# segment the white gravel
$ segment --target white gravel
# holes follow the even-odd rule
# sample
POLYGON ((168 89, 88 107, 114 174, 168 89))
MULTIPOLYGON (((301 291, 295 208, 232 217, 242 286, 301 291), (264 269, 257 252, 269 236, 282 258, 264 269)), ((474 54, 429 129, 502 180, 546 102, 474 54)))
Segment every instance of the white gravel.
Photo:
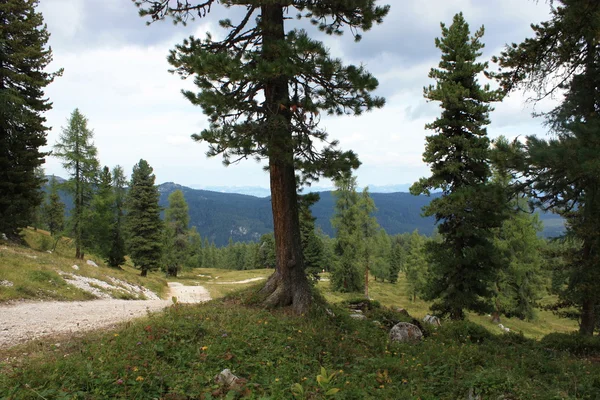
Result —
POLYGON ((145 315, 149 312, 161 310, 172 304, 172 297, 176 296, 179 303, 197 303, 211 300, 207 290, 201 286, 184 286, 179 283, 169 282, 170 292, 167 300, 125 300, 107 299, 79 302, 41 302, 12 305, 0 305, 0 348, 6 348, 29 340, 46 336, 59 335, 97 329, 145 315))

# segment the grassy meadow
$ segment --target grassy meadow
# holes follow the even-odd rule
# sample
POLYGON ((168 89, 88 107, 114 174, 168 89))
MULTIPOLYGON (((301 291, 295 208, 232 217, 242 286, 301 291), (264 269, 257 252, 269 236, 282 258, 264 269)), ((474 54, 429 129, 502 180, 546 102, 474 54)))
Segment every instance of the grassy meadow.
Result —
MULTIPOLYGON (((388 342, 388 331, 394 323, 413 320, 395 311, 400 306, 420 321, 428 311, 428 304, 420 300, 410 301, 404 276, 394 285, 371 280, 369 290, 372 300, 364 310, 365 320, 355 320, 348 315, 347 303, 361 295, 333 293, 330 289, 327 273, 315 287, 316 300, 309 315, 297 316, 286 310, 266 310, 257 294, 262 282, 232 283, 257 278, 266 278, 273 270, 238 271, 214 269, 185 270, 173 281, 206 287, 215 300, 199 305, 174 304, 163 312, 122 324, 113 330, 89 332, 78 337, 38 339, 9 349, 0 349, 0 399, 251 399, 600 399, 600 338, 583 339, 567 333, 576 330, 576 323, 540 311, 537 320, 530 322, 504 318, 502 323, 512 329, 510 333, 503 333, 485 316, 469 315, 469 322, 444 323, 440 329, 425 325, 425 339, 416 344, 397 344, 388 342), (242 380, 232 386, 215 383, 215 376, 227 367, 242 380)), ((68 241, 62 241, 51 255, 39 246, 44 232, 27 231, 26 238, 31 248, 0 243, 0 279, 15 282, 13 287, 0 287, 0 300, 32 299, 83 300, 91 297, 69 286, 56 271, 73 272, 73 250, 68 241)), ((159 293, 164 293, 166 286, 165 276, 157 271, 144 280, 129 264, 121 270, 112 269, 95 260, 101 267, 91 267, 80 262, 78 273, 105 279, 110 275, 132 283, 142 283, 159 293)))

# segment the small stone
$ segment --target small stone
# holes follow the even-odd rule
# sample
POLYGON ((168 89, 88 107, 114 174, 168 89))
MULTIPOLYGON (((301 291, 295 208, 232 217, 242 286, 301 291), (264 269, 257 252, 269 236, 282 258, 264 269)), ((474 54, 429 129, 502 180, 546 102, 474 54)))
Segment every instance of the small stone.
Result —
POLYGON ((86 263, 86 264, 94 267, 98 267, 98 266, 95 262, 91 260, 87 260, 86 263))
POLYGON ((1 235, 1 239, 5 241, 8 241, 8 239, 5 233, 2 233, 1 235))
POLYGON ((226 386, 234 390, 243 386, 247 382, 246 379, 240 378, 235 375, 229 369, 225 369, 214 378, 216 383, 220 385, 226 386))
POLYGON ((78 267, 80 266, 75 265, 74 266, 73 264, 72 269, 77 270, 81 269, 78 267))
POLYGON ((355 314, 350 314, 350 317, 354 319, 362 320, 366 319, 366 316, 364 314, 360 313, 353 313, 355 314))
POLYGON ((395 311, 403 315, 408 316, 409 316, 409 314, 407 310, 403 308, 399 307, 395 309, 395 311))

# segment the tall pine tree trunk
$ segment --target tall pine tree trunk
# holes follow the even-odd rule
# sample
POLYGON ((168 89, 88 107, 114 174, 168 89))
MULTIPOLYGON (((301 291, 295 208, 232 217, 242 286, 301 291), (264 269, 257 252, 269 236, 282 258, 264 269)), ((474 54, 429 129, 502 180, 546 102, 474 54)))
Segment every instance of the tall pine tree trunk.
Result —
MULTIPOLYGON (((305 275, 302 254, 293 152, 292 134, 290 124, 291 117, 288 109, 289 101, 288 79, 285 75, 268 78, 265 84, 265 105, 267 109, 267 126, 265 134, 270 136, 269 157, 270 182, 276 254, 276 269, 274 274, 270 277, 262 291, 266 296, 265 305, 272 307, 291 305, 299 314, 307 311, 312 299, 309 283, 305 275)), ((263 24, 263 55, 266 60, 273 61, 280 57, 281 47, 285 40, 283 6, 275 4, 261 6, 261 24, 263 24)))

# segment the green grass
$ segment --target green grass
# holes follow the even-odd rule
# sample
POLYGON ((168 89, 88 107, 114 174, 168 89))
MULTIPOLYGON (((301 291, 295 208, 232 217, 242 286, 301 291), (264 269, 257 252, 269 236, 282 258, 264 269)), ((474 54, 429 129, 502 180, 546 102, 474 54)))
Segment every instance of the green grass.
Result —
MULTIPOLYGON (((376 300, 385 306, 406 309, 414 318, 422 319, 426 314, 430 313, 429 309, 430 303, 417 299, 412 301, 404 274, 401 273, 397 284, 378 282, 371 276, 369 283, 369 295, 371 299, 376 300)), ((572 332, 578 329, 577 321, 561 318, 548 311, 538 310, 536 321, 524 321, 517 318, 502 318, 502 324, 513 331, 522 333, 528 338, 540 338, 553 332, 566 333, 572 332)), ((341 293, 331 291, 330 281, 321 281, 316 285, 330 303, 338 303, 342 301, 356 298, 361 293, 341 293)), ((492 322, 490 317, 473 314, 468 314, 469 319, 487 328, 492 332, 499 334, 503 332, 492 322)), ((329 274, 323 274, 323 278, 329 279, 329 274)), ((553 299, 549 297, 544 300, 547 302, 553 299)))
MULTIPOLYGON (((95 261, 99 267, 88 266, 84 260, 79 260, 74 258, 75 253, 71 241, 67 239, 59 241, 55 251, 51 253, 46 252, 47 240, 51 240, 51 247, 55 244, 46 231, 27 229, 23 231, 24 239, 28 246, 21 246, 8 243, 0 244, 0 280, 10 282, 12 286, 0 285, 0 302, 25 299, 70 301, 79 300, 89 300, 96 297, 84 291, 68 284, 68 275, 61 276, 58 272, 71 275, 79 275, 105 281, 111 284, 110 277, 116 278, 127 282, 131 284, 144 286, 158 294, 165 295, 167 291, 166 280, 158 273, 153 273, 145 278, 139 276, 139 271, 135 269, 128 263, 121 269, 117 269, 106 267, 102 260, 92 255, 84 258, 95 261), (77 265, 80 270, 73 270, 72 265, 77 265)), ((132 297, 119 290, 114 292, 122 298, 132 297)))
POLYGON ((152 399, 207 399, 216 398, 283 399, 296 398, 379 399, 467 399, 469 391, 486 399, 595 399, 600 397, 600 364, 542 346, 537 342, 516 334, 496 336, 478 325, 467 322, 448 324, 435 331, 429 327, 427 339, 415 345, 389 343, 386 326, 373 323, 374 319, 401 317, 389 309, 375 308, 367 314, 370 320, 360 321, 352 320, 342 308, 331 306, 335 316, 328 315, 322 302, 317 302, 308 316, 296 316, 285 310, 270 311, 254 305, 254 288, 227 298, 200 305, 172 306, 168 310, 128 324, 113 332, 95 332, 81 339, 64 342, 39 341, 11 350, 12 354, 1 354, 0 375, 0 398, 15 399, 152 399), (217 385, 213 378, 226 367, 247 382, 236 391, 217 385), (28 358, 12 356, 28 352, 28 358))

